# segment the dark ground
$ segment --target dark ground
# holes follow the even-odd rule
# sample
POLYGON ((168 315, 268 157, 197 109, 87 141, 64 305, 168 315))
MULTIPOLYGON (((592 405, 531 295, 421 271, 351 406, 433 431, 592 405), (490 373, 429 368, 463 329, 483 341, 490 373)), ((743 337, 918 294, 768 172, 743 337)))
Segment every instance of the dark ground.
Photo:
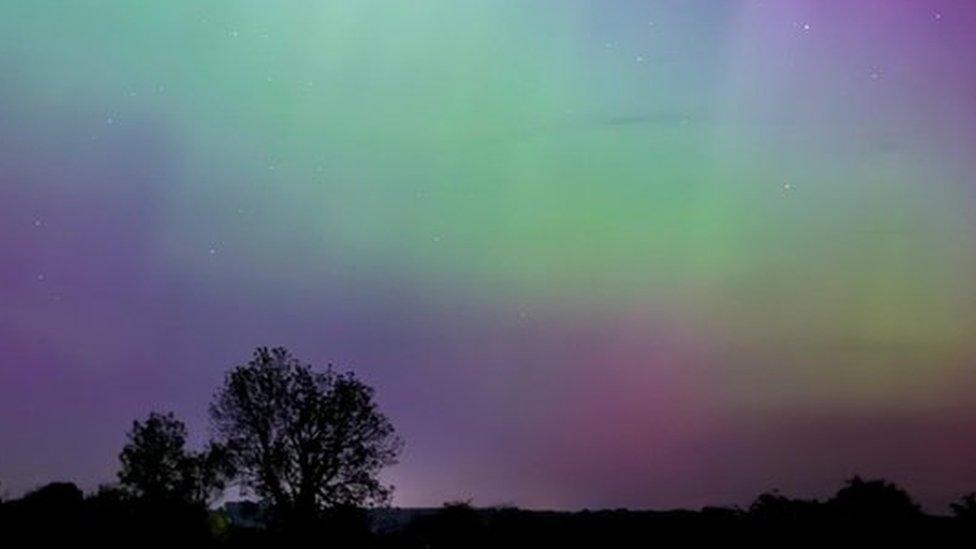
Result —
POLYGON ((52 483, 17 499, 0 504, 0 547, 29 547, 56 542, 61 546, 200 547, 256 548, 265 547, 433 548, 582 547, 671 547, 678 543, 739 544, 774 546, 903 543, 925 547, 976 542, 976 508, 973 499, 963 499, 953 507, 954 517, 923 514, 904 491, 887 482, 852 479, 829 501, 791 499, 773 492, 762 495, 747 509, 709 507, 701 510, 650 511, 616 510, 566 512, 521 510, 513 508, 478 509, 463 503, 449 503, 436 509, 331 509, 313 521, 299 522, 282 517, 253 502, 232 503, 215 510, 173 502, 150 502, 128 498, 118 490, 106 489, 86 496, 72 483, 52 483))

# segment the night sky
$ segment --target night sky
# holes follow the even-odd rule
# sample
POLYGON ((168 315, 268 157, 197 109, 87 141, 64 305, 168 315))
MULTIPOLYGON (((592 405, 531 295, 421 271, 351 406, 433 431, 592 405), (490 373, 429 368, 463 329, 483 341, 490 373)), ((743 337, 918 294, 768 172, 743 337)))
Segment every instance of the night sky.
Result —
POLYGON ((22 1, 0 5, 0 481, 11 496, 49 480, 72 478, 88 489, 112 480, 126 429, 149 410, 173 410, 202 441, 207 435, 207 405, 223 374, 259 345, 283 345, 308 362, 352 368, 371 385, 407 444, 400 465, 388 471, 397 506, 436 505, 451 498, 534 507, 667 507, 746 503, 772 487, 797 496, 824 497, 853 473, 894 479, 935 511, 976 485, 976 2, 965 0, 588 0, 22 1))

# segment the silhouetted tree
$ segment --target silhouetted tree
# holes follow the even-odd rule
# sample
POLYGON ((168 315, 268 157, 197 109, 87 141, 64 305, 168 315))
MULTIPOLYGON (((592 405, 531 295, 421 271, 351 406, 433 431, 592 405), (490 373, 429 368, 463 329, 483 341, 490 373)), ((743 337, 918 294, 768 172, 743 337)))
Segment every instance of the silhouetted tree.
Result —
POLYGON ((120 455, 121 469, 118 474, 120 485, 137 497, 155 501, 172 501, 204 505, 222 492, 233 472, 227 452, 219 445, 211 444, 203 453, 186 450, 187 431, 185 425, 170 413, 164 414, 152 412, 144 422, 134 421, 127 442, 120 455))
POLYGON ((950 504, 950 509, 955 517, 971 521, 976 521, 976 493, 969 493, 962 497, 958 502, 954 502, 950 504))
POLYGON ((318 519, 327 508, 385 503, 392 489, 380 483, 377 476, 382 468, 394 463, 401 447, 392 425, 373 400, 373 390, 350 373, 336 373, 331 366, 323 373, 299 362, 284 348, 258 348, 248 363, 237 367, 228 373, 211 406, 210 412, 217 435, 226 446, 240 472, 244 485, 271 503, 278 512, 301 520, 318 519))
POLYGON ((881 520, 899 520, 914 519, 922 516, 920 508, 911 498, 908 493, 896 485, 882 479, 864 480, 856 475, 846 483, 828 503, 833 513, 839 518, 847 520, 872 521, 881 520))

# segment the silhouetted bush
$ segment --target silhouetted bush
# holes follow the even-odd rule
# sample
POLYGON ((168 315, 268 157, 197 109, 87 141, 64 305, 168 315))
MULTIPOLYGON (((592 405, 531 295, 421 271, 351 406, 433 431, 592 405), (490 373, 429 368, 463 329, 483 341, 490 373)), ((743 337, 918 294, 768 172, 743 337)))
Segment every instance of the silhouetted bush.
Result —
POLYGON ((68 482, 53 482, 25 494, 22 498, 5 503, 3 515, 8 536, 18 540, 36 540, 48 542, 55 542, 66 539, 82 530, 83 523, 84 497, 82 492, 75 484, 68 482))
POLYGON ((792 499, 774 491, 761 494, 750 506, 749 511, 750 517, 759 521, 780 523, 787 522, 809 522, 826 519, 825 505, 815 500, 792 499))
POLYGON ((865 480, 856 475, 848 481, 827 504, 832 514, 839 519, 849 521, 871 522, 886 521, 911 521, 923 517, 920 508, 903 489, 883 479, 865 480))

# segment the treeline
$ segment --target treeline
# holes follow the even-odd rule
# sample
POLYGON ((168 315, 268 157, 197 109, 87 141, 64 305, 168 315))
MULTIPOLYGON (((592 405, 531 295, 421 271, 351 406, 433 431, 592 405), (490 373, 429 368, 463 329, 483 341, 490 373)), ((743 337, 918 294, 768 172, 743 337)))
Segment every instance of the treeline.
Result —
POLYGON ((374 547, 419 549, 428 548, 589 547, 597 548, 675 546, 689 542, 707 542, 711 545, 749 543, 782 547, 804 546, 812 543, 834 545, 855 540, 861 542, 915 542, 927 547, 939 546, 939 542, 976 541, 976 495, 970 494, 951 505, 951 515, 930 515, 925 513, 902 488, 886 480, 852 477, 828 500, 795 499, 774 491, 761 494, 746 509, 735 507, 705 507, 700 510, 638 511, 623 509, 573 512, 531 511, 512 508, 476 509, 465 503, 448 503, 436 511, 415 517, 401 528, 378 533, 374 547))
POLYGON ((976 540, 976 495, 969 494, 950 506, 951 515, 926 515, 905 491, 891 482, 853 477, 831 498, 823 501, 791 498, 776 492, 760 494, 748 508, 707 507, 697 511, 641 511, 619 510, 567 512, 521 510, 516 508, 476 508, 465 502, 446 503, 439 509, 404 510, 385 508, 334 507, 325 511, 312 522, 292 524, 275 521, 271 506, 252 501, 209 510, 198 503, 146 499, 117 488, 103 488, 86 496, 72 483, 51 483, 15 500, 0 503, 0 540, 65 541, 111 545, 243 548, 297 546, 404 549, 535 547, 617 547, 646 546, 655 541, 675 538, 713 541, 762 538, 777 540, 829 539, 833 536, 855 534, 877 538, 901 537, 918 540, 976 540))
POLYGON ((976 495, 970 494, 951 505, 952 516, 927 516, 904 490, 888 481, 852 478, 827 501, 794 499, 775 492, 762 494, 747 508, 706 508, 699 511, 647 512, 624 510, 574 513, 474 508, 466 503, 449 503, 438 509, 400 510, 387 508, 392 489, 378 480, 381 469, 394 463, 403 445, 374 399, 373 390, 350 373, 315 369, 298 361, 283 348, 258 348, 249 362, 229 370, 210 406, 212 438, 200 449, 189 448, 187 427, 171 413, 153 413, 133 423, 120 454, 117 481, 87 495, 71 482, 50 483, 12 501, 0 501, 0 548, 28 546, 55 541, 68 545, 155 547, 262 547, 317 546, 361 548, 614 547, 645 546, 672 536, 723 541, 729 535, 782 535, 816 537, 825 533, 857 530, 877 536, 884 534, 969 537, 976 533, 976 495), (230 486, 248 500, 215 508, 230 486))
POLYGON ((402 446, 389 419, 378 409, 372 389, 350 372, 339 372, 331 366, 321 371, 297 360, 284 348, 257 348, 249 362, 230 369, 209 405, 212 438, 200 449, 189 448, 187 426, 171 413, 152 412, 144 419, 134 421, 119 455, 117 482, 86 496, 72 483, 52 483, 1 506, 0 534, 29 538, 63 536, 67 539, 162 545, 190 544, 194 547, 220 542, 234 542, 238 531, 225 514, 210 511, 229 487, 262 504, 261 528, 251 528, 245 537, 249 542, 271 536, 276 542, 321 536, 337 540, 368 536, 368 520, 362 509, 387 504, 393 489, 379 480, 381 469, 395 463, 402 446))

